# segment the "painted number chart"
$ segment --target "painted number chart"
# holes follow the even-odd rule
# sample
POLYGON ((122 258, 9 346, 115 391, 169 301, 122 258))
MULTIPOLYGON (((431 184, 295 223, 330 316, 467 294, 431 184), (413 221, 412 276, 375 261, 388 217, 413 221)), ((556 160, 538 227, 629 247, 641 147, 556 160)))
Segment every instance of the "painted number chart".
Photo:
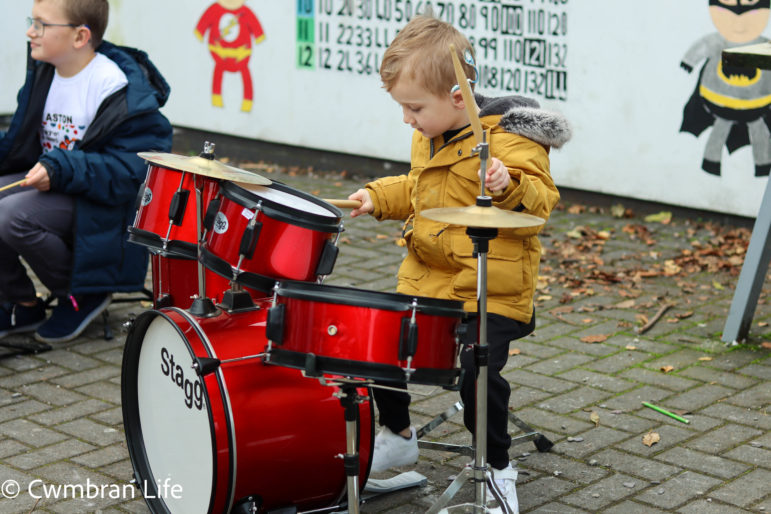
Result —
POLYGON ((300 69, 318 72, 377 77, 383 54, 402 26, 430 6, 435 17, 452 24, 469 38, 475 49, 478 72, 478 89, 493 94, 518 94, 550 100, 568 101, 568 60, 569 0, 297 0, 297 39, 296 66, 300 69))

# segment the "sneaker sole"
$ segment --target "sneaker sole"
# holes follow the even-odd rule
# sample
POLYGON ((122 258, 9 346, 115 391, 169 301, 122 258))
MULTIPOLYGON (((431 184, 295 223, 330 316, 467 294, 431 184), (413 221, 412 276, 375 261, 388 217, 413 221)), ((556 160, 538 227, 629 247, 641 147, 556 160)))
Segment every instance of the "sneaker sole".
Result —
POLYGON ((104 301, 95 308, 81 323, 72 333, 56 338, 45 337, 36 332, 35 332, 34 337, 37 341, 50 344, 55 343, 63 343, 68 342, 78 337, 90 324, 93 320, 105 310, 111 303, 111 296, 107 296, 104 301))
POLYGON ((45 318, 39 322, 15 328, 0 332, 0 338, 3 338, 9 335, 25 333, 36 331, 38 327, 42 325, 45 321, 45 318))

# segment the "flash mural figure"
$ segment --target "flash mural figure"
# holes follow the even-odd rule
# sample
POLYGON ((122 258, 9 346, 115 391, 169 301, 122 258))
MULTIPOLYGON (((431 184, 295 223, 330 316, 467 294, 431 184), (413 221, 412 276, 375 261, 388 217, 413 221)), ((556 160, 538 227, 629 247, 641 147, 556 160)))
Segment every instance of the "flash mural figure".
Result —
POLYGON ((241 74, 243 86, 243 98, 240 111, 251 112, 253 100, 253 83, 249 67, 249 63, 252 52, 252 38, 257 45, 265 39, 264 31, 257 17, 251 9, 244 5, 246 0, 219 0, 207 8, 201 17, 194 32, 199 41, 203 41, 205 33, 209 32, 208 39, 210 53, 215 62, 212 85, 212 105, 223 108, 222 86, 224 72, 235 72, 241 74))
POLYGON ((709 174, 720 175, 722 150, 725 146, 730 153, 749 144, 752 149, 756 176, 768 176, 771 166, 771 72, 758 69, 723 67, 721 56, 723 49, 765 42, 769 39, 760 36, 768 23, 771 0, 708 0, 710 16, 718 32, 704 36, 693 44, 682 59, 681 67, 690 73, 704 60, 696 87, 684 110, 680 132, 689 132, 697 136, 712 126, 704 152, 702 167, 709 174))

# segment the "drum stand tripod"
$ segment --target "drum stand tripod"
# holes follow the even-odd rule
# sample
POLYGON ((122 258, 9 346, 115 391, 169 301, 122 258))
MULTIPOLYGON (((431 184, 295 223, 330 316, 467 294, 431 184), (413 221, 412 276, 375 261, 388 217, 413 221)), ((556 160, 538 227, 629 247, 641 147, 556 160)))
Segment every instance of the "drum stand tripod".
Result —
MULTIPOLYGON (((489 146, 486 140, 486 135, 479 126, 479 144, 473 150, 479 154, 481 175, 480 193, 474 206, 463 208, 440 208, 423 211, 423 216, 436 221, 467 227, 466 232, 474 244, 477 262, 478 337, 474 357, 478 372, 476 383, 475 435, 472 441, 474 460, 473 467, 465 467, 453 482, 427 512, 433 514, 440 512, 462 487, 466 481, 473 481, 475 488, 475 500, 473 504, 463 504, 450 508, 455 511, 481 513, 487 512, 486 501, 487 487, 498 502, 503 513, 509 514, 513 512, 495 483, 493 473, 487 462, 487 420, 488 364, 489 350, 487 346, 487 256, 489 249, 489 242, 497 237, 499 228, 516 228, 543 225, 544 219, 513 211, 505 211, 492 206, 492 197, 485 194, 484 177, 489 157, 489 146)), ((464 99, 469 106, 473 100, 465 98, 469 93, 465 90, 464 99)), ((477 113, 469 113, 473 128, 475 124, 472 114, 477 113)), ((452 54, 454 61, 458 61, 453 48, 452 54)))
MULTIPOLYGON (((474 445, 474 465, 463 469, 426 514, 437 514, 455 495, 467 481, 473 481, 475 488, 475 502, 471 505, 458 505, 464 512, 471 506, 474 513, 487 513, 486 502, 487 487, 501 507, 502 512, 509 514, 513 512, 506 502, 495 483, 492 471, 486 461, 487 455, 487 408, 488 374, 487 319, 487 255, 489 248, 489 241, 497 236, 497 228, 468 227, 466 231, 474 244, 477 254, 478 266, 478 343, 474 347, 475 357, 478 373, 476 380, 476 411, 474 445)), ((481 207, 493 205, 491 197, 479 196, 476 204, 481 207)))

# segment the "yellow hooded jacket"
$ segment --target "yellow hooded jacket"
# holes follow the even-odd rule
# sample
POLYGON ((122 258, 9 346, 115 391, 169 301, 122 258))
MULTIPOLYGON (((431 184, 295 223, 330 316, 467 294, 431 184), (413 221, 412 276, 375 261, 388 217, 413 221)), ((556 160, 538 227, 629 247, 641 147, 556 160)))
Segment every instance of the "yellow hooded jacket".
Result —
MULTIPOLYGON (((379 219, 411 220, 412 228, 404 233, 408 252, 399 270, 397 289, 399 293, 463 301, 466 312, 477 312, 477 260, 473 253, 473 245, 464 227, 437 222, 421 216, 422 210, 445 207, 461 207, 474 205, 480 192, 479 157, 471 154, 476 142, 469 126, 445 143, 441 135, 430 141, 417 131, 413 135, 410 173, 406 175, 382 178, 366 185, 374 205, 372 215, 379 219)), ((493 196, 493 205, 502 209, 520 211, 547 219, 560 197, 549 171, 549 146, 560 147, 570 138, 570 126, 561 115, 541 110, 534 101, 520 97, 488 98, 477 95, 482 126, 487 134, 491 156, 500 159, 508 168, 512 181, 505 190, 493 196)), ((499 229, 497 237, 490 241, 488 256, 488 311, 526 323, 531 321, 541 250, 537 235, 542 227, 520 229, 499 229)))

